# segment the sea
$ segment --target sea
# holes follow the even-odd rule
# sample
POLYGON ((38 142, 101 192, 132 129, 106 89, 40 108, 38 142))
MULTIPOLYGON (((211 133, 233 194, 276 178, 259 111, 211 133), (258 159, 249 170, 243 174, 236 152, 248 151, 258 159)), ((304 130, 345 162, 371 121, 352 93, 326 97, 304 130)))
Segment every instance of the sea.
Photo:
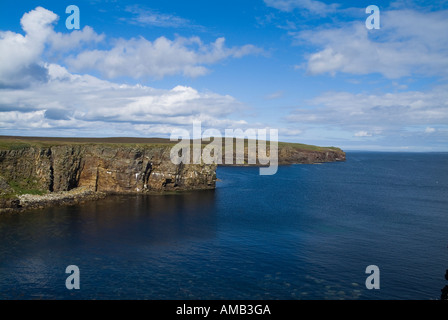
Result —
POLYGON ((448 264, 448 153, 391 153, 347 151, 347 161, 321 164, 299 164, 280 167, 274 176, 261 176, 257 167, 218 167, 217 172, 218 181, 215 190, 187 192, 162 195, 120 195, 78 205, 57 207, 0 215, 0 299, 124 300, 222 300, 439 300, 442 289, 448 282, 444 277, 448 264))

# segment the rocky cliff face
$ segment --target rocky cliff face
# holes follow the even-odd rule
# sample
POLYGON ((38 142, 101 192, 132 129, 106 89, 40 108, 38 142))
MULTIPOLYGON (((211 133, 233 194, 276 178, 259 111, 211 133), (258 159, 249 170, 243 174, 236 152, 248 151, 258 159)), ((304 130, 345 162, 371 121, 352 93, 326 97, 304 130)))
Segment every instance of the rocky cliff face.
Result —
POLYGON ((89 190, 108 193, 115 193, 158 191, 204 189, 214 189, 216 178, 215 165, 174 165, 170 160, 170 146, 163 146, 137 147, 90 145, 61 145, 41 148, 32 147, 15 150, 0 151, 0 175, 7 181, 13 181, 18 184, 37 189, 51 192, 66 191, 79 187, 85 187, 89 190))
MULTIPOLYGON (((198 164, 173 164, 170 159, 170 152, 173 145, 164 140, 160 142, 129 144, 123 143, 79 142, 60 139, 52 142, 42 140, 29 142, 20 140, 9 144, 0 151, 0 212, 6 208, 26 208, 41 207, 47 205, 77 203, 86 199, 95 199, 111 193, 134 193, 159 192, 179 190, 214 189, 216 180, 216 165, 198 164)), ((337 148, 326 148, 294 144, 282 144, 278 149, 278 164, 313 163, 340 161, 345 161, 345 153, 337 148)), ((235 161, 231 165, 248 165, 246 149, 244 161, 240 164, 235 161)))

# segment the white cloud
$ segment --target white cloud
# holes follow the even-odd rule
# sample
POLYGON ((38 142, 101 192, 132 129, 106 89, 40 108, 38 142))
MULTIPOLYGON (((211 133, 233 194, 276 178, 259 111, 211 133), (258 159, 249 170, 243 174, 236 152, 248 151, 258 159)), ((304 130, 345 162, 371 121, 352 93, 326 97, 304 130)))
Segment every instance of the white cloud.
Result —
POLYGON ((52 24, 58 20, 58 16, 52 12, 42 7, 38 7, 30 12, 24 14, 21 20, 21 24, 22 28, 25 32, 31 39, 29 40, 34 40, 42 44, 46 39, 53 31, 52 24))
POLYGON ((409 127, 420 127, 424 124, 430 128, 436 125, 441 126, 446 126, 448 122, 448 85, 442 85, 426 92, 416 91, 410 91, 394 93, 375 94, 340 92, 327 92, 311 100, 306 104, 296 109, 287 117, 288 121, 307 126, 328 126, 354 132, 357 137, 372 135, 386 135, 392 133, 404 133, 409 127))
POLYGON ((338 4, 327 4, 323 2, 314 0, 263 0, 267 6, 275 8, 279 10, 288 12, 292 11, 296 9, 303 9, 315 14, 321 15, 325 15, 331 12, 333 12, 338 8, 338 4))
POLYGON ((66 52, 75 49, 79 49, 80 45, 84 43, 98 43, 106 39, 104 34, 98 35, 90 26, 86 26, 81 30, 74 30, 69 33, 63 33, 53 32, 50 34, 49 41, 51 45, 50 50, 58 52, 66 52))
POLYGON ((182 86, 177 86, 170 90, 157 89, 140 85, 124 85, 103 80, 87 75, 75 75, 68 72, 65 68, 55 64, 43 65, 48 75, 48 82, 34 82, 28 88, 1 89, 0 100, 0 126, 3 130, 25 132, 32 129, 50 128, 55 132, 69 132, 76 129, 79 135, 87 135, 91 132, 100 131, 102 135, 116 135, 123 131, 128 135, 154 134, 165 135, 174 127, 189 127, 195 119, 203 122, 204 127, 224 128, 235 126, 239 127, 248 125, 242 120, 232 120, 229 116, 246 107, 233 97, 210 92, 200 92, 190 87, 182 86))
POLYGON ((134 15, 129 19, 121 19, 130 23, 144 26, 167 27, 171 27, 176 28, 183 27, 192 26, 192 24, 189 20, 175 15, 156 12, 155 10, 147 9, 138 5, 134 5, 126 7, 126 10, 134 15))
POLYGON ((368 131, 359 131, 355 133, 354 136, 357 137, 371 137, 372 135, 373 134, 366 132, 368 131))
POLYGON ((282 97, 283 97, 284 93, 283 89, 278 91, 274 92, 265 96, 264 99, 267 100, 273 100, 278 99, 282 97))
POLYGON ((240 58, 247 55, 262 53, 261 49, 249 44, 235 47, 226 47, 224 38, 219 38, 208 44, 203 43, 199 37, 184 38, 179 36, 172 40, 162 37, 150 41, 142 37, 138 38, 112 40, 116 43, 108 50, 89 49, 85 45, 94 45, 106 39, 104 34, 99 35, 91 27, 86 26, 81 30, 76 30, 69 33, 54 32, 54 25, 59 16, 50 11, 41 7, 37 8, 23 15, 21 22, 25 35, 8 31, 0 33, 0 87, 24 87, 34 80, 45 82, 48 76, 44 67, 45 58, 52 57, 54 61, 61 58, 62 52, 68 58, 60 62, 65 62, 72 70, 81 72, 95 70, 110 78, 126 76, 138 79, 150 77, 155 78, 161 78, 165 76, 181 74, 191 77, 201 76, 209 72, 208 66, 230 58, 240 58))
POLYGON ((178 37, 172 40, 162 36, 153 41, 143 38, 121 39, 109 50, 95 50, 85 51, 74 57, 67 59, 68 65, 76 71, 99 70, 105 77, 112 78, 126 76, 137 78, 153 77, 160 78, 170 75, 182 74, 186 76, 193 77, 204 75, 209 71, 204 65, 210 65, 231 57, 240 58, 246 55, 262 53, 262 50, 252 45, 231 48, 225 47, 225 38, 219 38, 209 44, 205 44, 197 37, 184 38, 178 37))
POLYGON ((46 69, 43 66, 42 56, 47 49, 49 55, 54 54, 59 50, 70 48, 78 48, 82 43, 92 41, 96 42, 101 41, 103 36, 97 35, 91 28, 87 27, 80 31, 75 31, 67 35, 55 32, 52 25, 57 21, 58 16, 52 12, 41 7, 37 7, 36 9, 24 14, 21 20, 21 25, 25 35, 8 31, 0 33, 0 87, 26 87, 32 80, 45 81, 47 77, 46 69))
POLYGON ((307 57, 307 69, 310 74, 319 74, 326 73, 335 74, 339 72, 354 74, 362 74, 379 73, 388 78, 398 78, 415 74, 430 76, 448 76, 448 38, 445 33, 448 28, 448 11, 426 12, 405 9, 407 10, 385 10, 381 12, 381 28, 377 30, 368 30, 364 25, 364 21, 354 21, 339 28, 310 30, 293 33, 298 44, 307 43, 321 48, 318 52, 311 54, 307 57))
POLYGON ((93 29, 87 26, 83 29, 65 34, 54 31, 54 25, 58 18, 55 13, 40 7, 23 15, 21 22, 25 35, 8 31, 0 33, 0 134, 33 134, 74 135, 78 136, 117 135, 167 135, 173 128, 182 127, 189 128, 194 120, 202 121, 204 127, 222 128, 243 127, 248 125, 244 120, 238 119, 237 113, 246 107, 233 97, 180 85, 170 89, 157 89, 142 85, 129 85, 111 82, 86 74, 76 74, 59 63, 49 63, 44 60, 50 56, 55 62, 58 54, 71 54, 69 67, 76 69, 96 69, 110 77, 127 76, 138 78, 149 76, 160 77, 180 73, 190 76, 204 75, 208 71, 207 66, 229 58, 237 58, 262 51, 251 45, 226 47, 224 37, 205 45, 198 37, 178 37, 173 40, 161 37, 152 42, 142 38, 118 39, 110 50, 88 50, 85 45, 96 44, 104 40, 105 36, 97 34, 93 29))
POLYGON ((303 130, 289 127, 290 128, 279 128, 279 136, 287 138, 300 136, 303 132, 303 130))
POLYGON ((437 130, 436 129, 431 127, 427 127, 425 130, 425 133, 433 133, 437 130))
POLYGON ((34 10, 23 15, 21 22, 22 27, 27 34, 24 36, 10 31, 0 32, 0 87, 5 86, 17 86, 34 78, 43 79, 46 77, 45 70, 39 66, 39 58, 45 48, 45 42, 52 31, 51 24, 58 18, 55 14, 43 8, 39 7, 34 10))

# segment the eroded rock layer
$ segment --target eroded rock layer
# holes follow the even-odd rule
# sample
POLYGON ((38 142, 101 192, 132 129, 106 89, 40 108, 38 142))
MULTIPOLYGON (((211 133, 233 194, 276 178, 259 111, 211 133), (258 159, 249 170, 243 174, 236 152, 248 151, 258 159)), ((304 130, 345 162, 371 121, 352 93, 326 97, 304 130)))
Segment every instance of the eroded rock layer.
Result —
POLYGON ((20 184, 31 186, 37 189, 53 192, 66 191, 79 187, 86 187, 92 191, 125 193, 133 192, 203 189, 214 189, 216 180, 215 165, 196 164, 186 165, 181 164, 175 165, 170 160, 170 146, 135 147, 90 145, 62 145, 41 148, 33 147, 12 150, 0 151, 0 175, 7 181, 14 181, 20 184))

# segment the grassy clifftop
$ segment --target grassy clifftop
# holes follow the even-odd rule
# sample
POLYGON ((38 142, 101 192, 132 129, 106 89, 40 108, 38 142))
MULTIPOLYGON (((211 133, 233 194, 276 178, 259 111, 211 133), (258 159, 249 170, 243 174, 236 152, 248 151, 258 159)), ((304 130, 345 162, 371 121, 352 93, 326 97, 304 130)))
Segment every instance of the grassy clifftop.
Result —
MULTIPOLYGON (((0 136, 0 150, 13 150, 31 147, 48 147, 60 145, 83 144, 102 144, 112 146, 126 146, 159 145, 173 145, 177 143, 164 138, 142 138, 124 137, 102 138, 73 138, 51 137, 31 137, 9 136, 0 136)), ((290 148, 306 151, 321 151, 319 152, 332 151, 343 152, 340 148, 331 146, 332 147, 323 147, 298 143, 278 142, 279 149, 290 148)), ((203 141, 202 144, 205 145, 209 143, 203 141)))
POLYGON ((296 149, 311 151, 319 151, 323 152, 328 151, 333 151, 344 152, 340 148, 332 146, 328 147, 324 147, 312 145, 303 144, 299 143, 295 143, 279 142, 279 149, 289 147, 296 149))
POLYGON ((84 145, 82 144, 92 145, 125 146, 126 147, 146 145, 167 145, 176 143, 172 142, 168 139, 158 138, 70 138, 48 137, 30 137, 8 136, 0 136, 0 150, 15 150, 32 147, 46 147, 70 145, 84 145))

